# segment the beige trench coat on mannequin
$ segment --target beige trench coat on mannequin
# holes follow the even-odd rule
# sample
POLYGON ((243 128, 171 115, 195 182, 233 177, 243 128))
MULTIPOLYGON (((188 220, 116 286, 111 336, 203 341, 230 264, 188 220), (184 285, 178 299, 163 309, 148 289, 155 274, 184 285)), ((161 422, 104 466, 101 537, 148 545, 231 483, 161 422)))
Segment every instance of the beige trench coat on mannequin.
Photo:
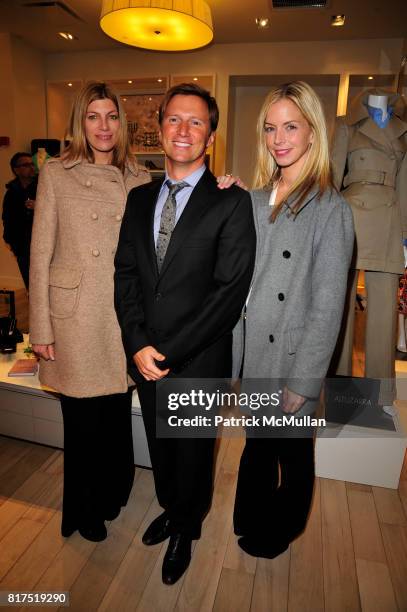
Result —
POLYGON ((127 167, 124 176, 119 169, 110 165, 92 164, 84 161, 68 162, 55 159, 48 161, 41 170, 38 187, 31 248, 30 281, 30 342, 37 344, 55 344, 55 362, 40 360, 40 381, 70 397, 91 397, 125 392, 128 388, 126 360, 114 307, 113 294, 114 258, 123 214, 129 189, 151 180, 149 173, 136 165, 127 167))
MULTIPOLYGON (((365 374, 368 378, 381 379, 379 404, 390 406, 396 397, 395 376, 395 342, 398 275, 404 271, 404 257, 402 243, 403 234, 407 237, 407 123, 404 119, 406 112, 404 100, 397 94, 377 89, 370 89, 354 99, 347 117, 338 119, 333 151, 334 182, 351 206, 354 216, 356 240, 356 250, 352 268, 365 270, 365 283, 368 300, 365 345, 365 374), (388 105, 393 107, 393 115, 385 128, 379 128, 368 114, 367 103, 369 94, 388 96, 388 105)), ((357 274, 353 273, 351 277, 349 300, 340 340, 336 366, 337 373, 351 376, 354 322, 354 302, 356 294, 357 274)))
POLYGON ((378 89, 371 89, 363 93, 354 100, 347 116, 338 119, 332 152, 332 159, 335 185, 351 206, 353 212, 357 247, 356 260, 353 267, 359 269, 396 273, 404 273, 404 257, 402 245, 403 233, 407 238, 407 123, 404 119, 406 108, 403 98, 397 94, 378 89), (369 94, 389 96, 388 105, 393 107, 394 111, 389 123, 385 128, 379 128, 369 116, 366 106, 369 94))

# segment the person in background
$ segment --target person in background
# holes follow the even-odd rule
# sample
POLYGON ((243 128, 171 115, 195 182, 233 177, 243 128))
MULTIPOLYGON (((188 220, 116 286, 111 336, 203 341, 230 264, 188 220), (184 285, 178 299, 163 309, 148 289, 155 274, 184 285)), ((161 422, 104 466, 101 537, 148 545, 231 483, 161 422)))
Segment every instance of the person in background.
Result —
POLYGON ((37 179, 34 164, 30 153, 18 152, 10 159, 10 166, 15 178, 6 185, 6 193, 4 197, 2 217, 4 230, 3 238, 15 256, 26 288, 28 289, 29 283, 30 253, 30 246, 32 230, 34 206, 36 197, 37 179))
MULTIPOLYGON (((256 264, 245 312, 234 331, 234 377, 242 376, 242 391, 247 383, 254 387, 269 381, 271 389, 276 381, 282 391, 279 415, 312 416, 317 406, 321 384, 329 365, 340 327, 354 238, 352 213, 345 200, 332 186, 325 119, 320 101, 314 90, 306 82, 296 81, 279 86, 267 96, 259 115, 257 130, 258 139, 255 190, 251 192, 257 236, 256 264)), ((282 553, 305 526, 311 503, 314 483, 314 451, 312 435, 302 438, 296 430, 291 438, 281 431, 278 437, 271 431, 248 432, 240 464, 234 512, 234 530, 240 537, 238 544, 247 553, 254 556, 272 558, 282 553)), ((228 177, 220 179, 225 188, 231 183, 228 177)))
POLYGON ((68 538, 76 529, 86 539, 98 542, 107 536, 105 521, 114 519, 128 500, 134 476, 134 466, 131 421, 131 393, 128 388, 126 360, 114 307, 113 286, 114 258, 128 190, 151 180, 149 173, 138 166, 129 149, 126 119, 118 96, 106 83, 90 82, 79 93, 73 107, 70 120, 71 143, 61 157, 47 160, 40 173, 31 249, 30 306, 30 338, 34 351, 40 358, 40 381, 60 392, 64 429, 64 489, 61 533, 68 538))

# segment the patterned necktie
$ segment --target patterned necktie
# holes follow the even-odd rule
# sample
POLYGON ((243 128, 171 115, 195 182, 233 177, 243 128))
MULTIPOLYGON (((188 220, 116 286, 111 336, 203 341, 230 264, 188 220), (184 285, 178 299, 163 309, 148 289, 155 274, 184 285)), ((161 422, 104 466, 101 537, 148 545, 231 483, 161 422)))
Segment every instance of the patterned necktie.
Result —
POLYGON ((175 225, 176 215, 176 194, 189 184, 183 181, 172 184, 168 179, 166 183, 169 189, 169 194, 162 210, 158 237, 156 247, 156 253, 158 269, 160 272, 175 225))

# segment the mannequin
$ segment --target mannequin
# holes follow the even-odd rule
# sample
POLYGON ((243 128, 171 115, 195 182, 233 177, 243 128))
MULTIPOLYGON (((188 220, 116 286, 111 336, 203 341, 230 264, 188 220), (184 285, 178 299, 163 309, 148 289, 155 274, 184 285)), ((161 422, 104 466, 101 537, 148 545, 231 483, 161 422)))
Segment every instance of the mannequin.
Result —
POLYGON ((377 95, 369 94, 367 103, 368 109, 377 109, 381 110, 382 115, 381 120, 381 122, 376 121, 380 128, 382 123, 380 122, 385 123, 389 117, 388 106, 388 95, 377 95))
POLYGON ((364 92, 353 100, 347 116, 338 118, 332 153, 335 186, 340 189, 352 208, 355 222, 356 244, 349 289, 350 293, 349 306, 345 313, 340 350, 336 373, 348 376, 352 375, 352 361, 354 308, 358 271, 364 270, 368 302, 367 313, 365 353, 365 374, 368 378, 381 379, 379 403, 388 414, 395 414, 393 403, 396 395, 395 380, 395 355, 397 320, 397 299, 399 275, 404 273, 403 230, 407 233, 407 123, 403 120, 406 112, 405 100, 400 95, 377 89, 372 89, 364 92))

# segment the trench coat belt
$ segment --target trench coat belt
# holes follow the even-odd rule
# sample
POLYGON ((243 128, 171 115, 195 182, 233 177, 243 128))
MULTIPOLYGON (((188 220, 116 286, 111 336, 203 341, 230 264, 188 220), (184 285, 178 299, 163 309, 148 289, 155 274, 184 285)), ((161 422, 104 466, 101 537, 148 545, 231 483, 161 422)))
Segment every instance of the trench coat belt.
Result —
POLYGON ((396 186, 396 179, 395 174, 391 174, 383 171, 364 169, 366 170, 353 170, 349 171, 344 180, 344 186, 346 187, 353 183, 361 183, 365 182, 375 184, 387 186, 395 188, 396 186))

